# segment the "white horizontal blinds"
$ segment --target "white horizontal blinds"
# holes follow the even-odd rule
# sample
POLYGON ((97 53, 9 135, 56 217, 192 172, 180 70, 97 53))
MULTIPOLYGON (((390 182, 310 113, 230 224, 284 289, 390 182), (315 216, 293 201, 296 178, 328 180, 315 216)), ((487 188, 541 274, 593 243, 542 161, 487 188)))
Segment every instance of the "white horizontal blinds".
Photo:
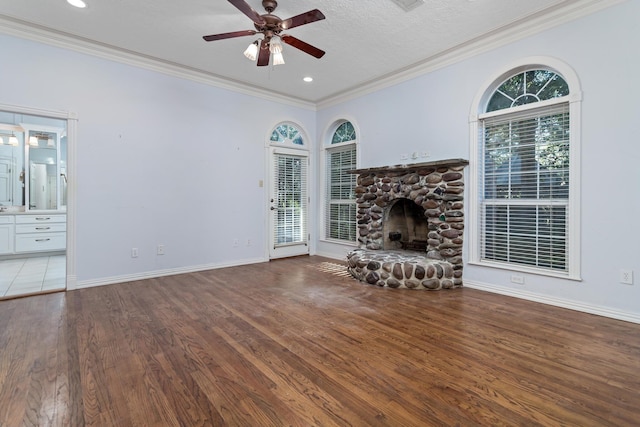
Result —
POLYGON ((274 204, 276 218, 274 222, 274 247, 296 244, 307 244, 307 226, 306 222, 308 201, 307 188, 307 157, 283 154, 275 154, 274 181, 277 185, 274 204))
POLYGON ((482 119, 480 128, 483 153, 481 201, 481 255, 484 260, 513 263, 558 271, 568 271, 568 249, 567 242, 569 183, 569 106, 567 102, 518 113, 506 114, 482 119))
POLYGON ((332 148, 327 151, 327 187, 328 202, 325 229, 327 238, 336 239, 355 242, 356 238, 356 208, 355 197, 356 175, 347 172, 356 168, 356 147, 354 143, 346 146, 332 148))

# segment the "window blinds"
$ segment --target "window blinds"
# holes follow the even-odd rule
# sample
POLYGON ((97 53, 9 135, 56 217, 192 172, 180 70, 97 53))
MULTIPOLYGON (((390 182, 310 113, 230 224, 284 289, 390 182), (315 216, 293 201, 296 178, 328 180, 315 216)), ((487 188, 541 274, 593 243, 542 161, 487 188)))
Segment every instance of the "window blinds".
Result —
POLYGON ((274 223, 274 246, 280 246, 307 243, 307 226, 306 222, 308 201, 307 188, 307 158, 293 155, 275 154, 274 179, 276 187, 274 204, 276 217, 274 223))
POLYGON ((569 186, 569 106, 567 102, 517 113, 495 115, 481 120, 480 135, 483 164, 480 169, 482 186, 480 215, 481 233, 481 255, 483 260, 520 264, 558 271, 568 271, 568 255, 567 238, 569 186))
POLYGON ((356 168, 356 149, 354 144, 333 148, 327 151, 327 209, 325 225, 326 238, 355 242, 356 238, 356 208, 355 197, 356 175, 347 173, 348 171, 356 168))

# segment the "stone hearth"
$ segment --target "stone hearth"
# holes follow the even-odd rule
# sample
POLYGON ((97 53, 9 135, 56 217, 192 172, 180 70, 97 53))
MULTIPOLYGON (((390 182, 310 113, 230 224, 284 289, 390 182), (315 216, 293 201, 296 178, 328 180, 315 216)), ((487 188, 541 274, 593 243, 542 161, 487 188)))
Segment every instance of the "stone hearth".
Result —
POLYGON ((366 283, 397 288, 426 289, 446 289, 462 286, 462 274, 463 264, 462 253, 464 222, 464 181, 463 169, 469 162, 461 158, 427 163, 355 170, 358 175, 356 191, 357 199, 358 239, 360 248, 348 254, 348 269, 352 276, 366 283))
POLYGON ((387 251, 383 250, 373 251, 358 249, 349 253, 347 257, 348 263, 348 270, 356 279, 370 284, 395 288, 424 289, 435 290, 452 288, 461 285, 461 281, 456 286, 453 267, 450 262, 432 260, 417 252, 412 255, 407 251, 387 251))

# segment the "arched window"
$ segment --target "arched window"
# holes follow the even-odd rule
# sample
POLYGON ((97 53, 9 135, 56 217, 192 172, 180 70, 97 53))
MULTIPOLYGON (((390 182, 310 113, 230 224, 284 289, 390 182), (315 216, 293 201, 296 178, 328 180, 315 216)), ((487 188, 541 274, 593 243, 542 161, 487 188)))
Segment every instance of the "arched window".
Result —
POLYGON ((485 106, 479 105, 476 126, 478 131, 474 149, 476 174, 475 197, 479 202, 472 219, 474 232, 471 262, 526 271, 577 278, 577 262, 571 236, 578 231, 570 227, 578 204, 570 202, 577 184, 573 182, 577 166, 577 156, 571 154, 577 149, 577 140, 572 134, 574 118, 572 114, 570 86, 561 74, 549 68, 534 66, 518 68, 484 92, 485 106))
POLYGON ((302 134, 294 125, 284 123, 279 125, 274 129, 270 138, 270 141, 278 143, 300 145, 298 146, 303 146, 304 142, 302 134))
POLYGON ((330 145, 326 146, 326 175, 326 203, 325 226, 325 238, 335 240, 350 242, 356 242, 356 207, 355 198, 356 175, 347 172, 356 168, 356 132, 352 123, 348 121, 336 122, 336 127, 330 136, 330 145))
POLYGON ((488 103, 486 110, 488 112, 511 108, 526 104, 538 102, 565 96, 569 95, 569 89, 567 83, 561 76, 554 72, 549 70, 538 69, 518 73, 509 78, 505 81, 495 90, 488 103))

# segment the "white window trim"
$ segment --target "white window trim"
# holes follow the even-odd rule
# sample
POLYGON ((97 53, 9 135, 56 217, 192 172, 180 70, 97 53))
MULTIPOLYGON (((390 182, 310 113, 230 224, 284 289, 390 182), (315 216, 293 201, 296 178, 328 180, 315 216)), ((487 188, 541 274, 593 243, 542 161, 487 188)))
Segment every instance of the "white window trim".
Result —
POLYGON ((581 149, 581 116, 582 94, 579 80, 576 73, 571 67, 555 58, 536 56, 521 59, 503 68, 488 80, 477 93, 472 104, 469 120, 470 160, 469 169, 469 200, 466 204, 469 208, 469 257, 468 264, 581 281, 581 184, 581 149), (539 102, 509 109, 509 112, 522 111, 556 103, 569 102, 570 126, 570 153, 569 198, 568 202, 569 218, 567 230, 568 236, 567 241, 569 250, 567 260, 569 269, 565 272, 556 272, 549 270, 524 266, 481 260, 479 211, 480 201, 478 176, 480 166, 478 133, 480 120, 498 114, 504 114, 505 109, 500 112, 484 113, 489 98, 505 79, 519 72, 532 69, 549 69, 561 75, 569 86, 569 95, 561 98, 539 102))
POLYGON ((277 150, 281 153, 287 153, 304 152, 308 160, 307 171, 307 197, 308 195, 306 224, 307 234, 307 245, 311 244, 314 235, 316 218, 312 214, 314 201, 311 197, 311 186, 313 181, 314 171, 313 153, 312 149, 314 145, 306 128, 300 123, 293 120, 282 120, 272 124, 268 129, 264 137, 264 145, 265 153, 263 162, 265 175, 263 181, 258 184, 265 189, 265 193, 264 205, 268 213, 264 215, 265 245, 265 256, 268 260, 271 255, 270 250, 271 245, 272 229, 270 210, 271 204, 267 196, 271 194, 274 178, 272 160, 273 150, 277 150), (298 145, 291 143, 282 143, 271 140, 271 136, 274 130, 279 126, 284 124, 294 126, 302 133, 304 145, 298 145))

